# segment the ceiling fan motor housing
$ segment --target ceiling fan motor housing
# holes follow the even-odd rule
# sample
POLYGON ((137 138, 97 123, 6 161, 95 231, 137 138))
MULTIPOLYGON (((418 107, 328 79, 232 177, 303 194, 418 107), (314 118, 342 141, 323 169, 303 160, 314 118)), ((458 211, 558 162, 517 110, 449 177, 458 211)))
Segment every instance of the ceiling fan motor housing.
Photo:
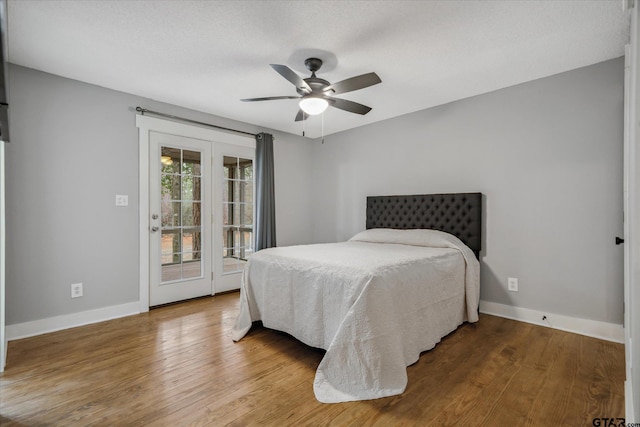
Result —
POLYGON ((313 73, 314 73, 319 70, 322 66, 323 62, 321 59, 315 58, 309 58, 305 60, 305 65, 307 69, 313 73))
POLYGON ((310 77, 303 79, 309 86, 312 90, 311 92, 302 88, 296 88, 298 94, 304 96, 312 94, 323 95, 325 94, 324 89, 331 84, 327 80, 316 77, 315 72, 319 70, 323 63, 321 59, 315 58, 309 58, 305 60, 305 65, 312 74, 310 77))

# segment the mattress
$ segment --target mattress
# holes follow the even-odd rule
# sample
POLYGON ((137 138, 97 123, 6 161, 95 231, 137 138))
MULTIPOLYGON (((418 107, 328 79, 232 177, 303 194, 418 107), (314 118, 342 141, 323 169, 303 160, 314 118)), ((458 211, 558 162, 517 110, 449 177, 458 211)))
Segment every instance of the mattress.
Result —
POLYGON ((379 398, 403 393, 407 384, 406 367, 418 360, 420 352, 433 348, 440 339, 454 330, 465 321, 478 321, 479 277, 479 264, 472 252, 454 236, 434 230, 399 230, 375 229, 359 233, 347 242, 274 248, 262 250, 252 255, 244 269, 240 299, 240 312, 232 332, 232 338, 238 342, 250 329, 253 321, 261 320, 265 327, 288 333, 308 345, 326 350, 314 380, 314 393, 319 401, 329 403, 379 398))

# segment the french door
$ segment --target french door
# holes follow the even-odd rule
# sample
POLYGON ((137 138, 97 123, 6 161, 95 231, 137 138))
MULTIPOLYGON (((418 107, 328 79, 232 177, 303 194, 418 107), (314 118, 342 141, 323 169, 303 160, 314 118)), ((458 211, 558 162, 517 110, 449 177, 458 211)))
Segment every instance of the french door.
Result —
POLYGON ((151 306, 212 294, 211 191, 211 142, 198 139, 158 132, 149 132, 149 213, 150 277, 149 300, 151 306))
POLYGON ((139 132, 139 185, 140 203, 139 207, 140 311, 147 311, 149 307, 231 290, 239 289, 244 265, 253 251, 253 161, 255 153, 255 138, 140 115, 135 118, 139 132))

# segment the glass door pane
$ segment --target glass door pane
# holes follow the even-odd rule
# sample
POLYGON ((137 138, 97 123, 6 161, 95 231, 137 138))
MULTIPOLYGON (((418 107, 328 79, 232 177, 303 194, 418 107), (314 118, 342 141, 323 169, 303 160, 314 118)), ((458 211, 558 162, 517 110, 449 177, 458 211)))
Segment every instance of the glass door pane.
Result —
POLYGON ((202 204, 202 176, 201 172, 202 158, 202 152, 162 146, 160 172, 161 190, 161 282, 165 283, 203 277, 202 256, 202 224, 201 220, 202 204))
POLYGON ((242 271, 247 259, 253 252, 253 160, 239 157, 223 156, 223 163, 222 200, 223 206, 222 216, 223 274, 236 273, 242 271))

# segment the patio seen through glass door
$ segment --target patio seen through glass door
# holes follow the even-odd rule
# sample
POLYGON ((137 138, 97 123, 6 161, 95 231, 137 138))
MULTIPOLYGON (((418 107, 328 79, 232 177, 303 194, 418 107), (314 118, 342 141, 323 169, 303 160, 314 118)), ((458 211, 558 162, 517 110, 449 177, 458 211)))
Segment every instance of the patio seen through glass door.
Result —
POLYGON ((254 216, 253 203, 253 194, 254 190, 253 179, 253 160, 239 157, 224 156, 223 160, 222 223, 222 238, 223 275, 241 272, 248 258, 253 252, 253 220, 254 216))

